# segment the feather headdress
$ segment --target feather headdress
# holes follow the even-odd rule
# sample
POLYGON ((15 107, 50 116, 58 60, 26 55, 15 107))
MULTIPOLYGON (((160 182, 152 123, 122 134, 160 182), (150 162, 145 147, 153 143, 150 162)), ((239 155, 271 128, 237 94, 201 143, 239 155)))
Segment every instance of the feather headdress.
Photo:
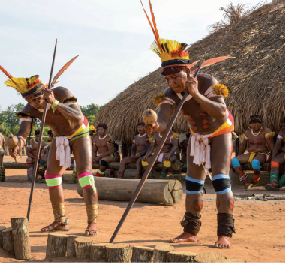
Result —
MULTIPOLYGON (((15 78, 10 74, 0 65, 0 70, 9 78, 6 82, 5 80, 5 85, 15 88, 25 99, 29 96, 34 95, 41 91, 45 86, 46 88, 48 84, 44 85, 40 80, 38 75, 33 76, 29 78, 15 78)), ((72 63, 78 56, 78 55, 72 59, 64 65, 64 66, 56 75, 53 79, 52 86, 57 83, 57 80, 62 74, 72 63)))

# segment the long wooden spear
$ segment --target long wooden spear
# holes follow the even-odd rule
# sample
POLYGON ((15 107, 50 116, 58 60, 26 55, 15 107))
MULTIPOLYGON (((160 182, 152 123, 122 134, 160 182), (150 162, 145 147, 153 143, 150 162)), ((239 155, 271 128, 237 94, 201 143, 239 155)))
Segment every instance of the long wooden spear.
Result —
MULTIPOLYGON (((40 137, 39 135, 38 146, 35 161, 33 175, 32 181, 32 185, 29 200, 29 204, 27 214, 27 218, 29 221, 29 217, 32 201, 33 193, 35 185, 36 175, 37 170, 38 166, 38 162, 41 146, 42 139, 44 127, 44 124, 47 112, 47 101, 45 101, 44 107, 44 111, 42 117, 41 124, 40 137)), ((53 59, 50 74, 50 76, 48 88, 49 90, 51 87, 51 85, 53 73, 54 64, 56 55, 57 42, 57 38, 56 41, 56 42, 53 55, 53 59)))

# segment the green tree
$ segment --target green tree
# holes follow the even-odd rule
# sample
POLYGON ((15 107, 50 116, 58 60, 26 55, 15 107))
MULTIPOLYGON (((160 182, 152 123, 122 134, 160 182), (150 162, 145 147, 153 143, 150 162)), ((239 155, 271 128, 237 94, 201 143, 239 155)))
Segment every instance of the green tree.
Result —
POLYGON ((102 106, 100 106, 94 103, 93 103, 91 104, 90 104, 86 106, 82 106, 80 107, 82 112, 86 117, 91 125, 92 123, 93 125, 94 119, 95 121, 96 116, 100 110, 102 106))

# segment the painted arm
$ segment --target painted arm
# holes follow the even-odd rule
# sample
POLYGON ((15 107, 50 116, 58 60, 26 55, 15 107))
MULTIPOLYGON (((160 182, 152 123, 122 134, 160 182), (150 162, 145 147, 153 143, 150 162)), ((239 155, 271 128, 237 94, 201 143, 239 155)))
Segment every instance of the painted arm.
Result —
POLYGON ((153 142, 151 142, 149 147, 147 151, 145 157, 144 155, 143 160, 145 160, 146 162, 146 160, 153 152, 155 148, 155 141, 153 142))
POLYGON ((27 156, 33 158, 33 156, 31 152, 32 152, 32 146, 31 148, 30 141, 26 146, 26 152, 27 156))
POLYGON ((98 147, 96 145, 95 139, 94 137, 92 150, 93 154, 92 152, 93 159, 95 157, 97 157, 98 149, 98 147))
POLYGON ((136 152, 136 147, 137 149, 135 142, 135 136, 131 147, 131 156, 134 157, 136 152))
POLYGON ((266 134, 265 136, 268 147, 270 151, 273 151, 274 147, 273 135, 274 137, 275 133, 274 133, 270 130, 271 129, 266 128, 266 134))
POLYGON ((107 144, 108 151, 107 151, 103 154, 100 156, 100 160, 101 159, 104 157, 109 156, 114 153, 114 146, 112 137, 110 137, 110 140, 107 144))
MULTIPOLYGON (((281 138, 277 138, 277 140, 273 149, 272 154, 272 159, 276 157, 280 148, 282 143, 282 139, 281 138)), ((282 133, 277 134, 283 137, 282 134, 282 133)))
POLYGON ((145 156, 147 152, 151 145, 151 143, 147 141, 146 144, 146 146, 144 150, 141 154, 140 157, 141 157, 145 156))
POLYGON ((240 155, 244 154, 245 151, 247 147, 247 141, 248 140, 244 139, 240 147, 238 155, 240 155))
POLYGON ((170 152, 164 155, 165 160, 170 160, 170 158, 174 153, 178 147, 178 139, 172 139, 172 141, 171 141, 173 146, 172 147, 170 150, 170 152))

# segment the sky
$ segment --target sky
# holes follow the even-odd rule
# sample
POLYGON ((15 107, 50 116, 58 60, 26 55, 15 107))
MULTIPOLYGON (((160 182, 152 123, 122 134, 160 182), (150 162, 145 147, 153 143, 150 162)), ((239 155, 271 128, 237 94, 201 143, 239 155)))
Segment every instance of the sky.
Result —
MULTIPOLYGON (((156 69, 160 66, 160 58, 149 49, 154 39, 153 35, 139 0, 1 0, 0 15, 0 63, 13 77, 29 77, 37 74, 44 83, 48 83, 52 61, 52 57, 56 38, 58 42, 54 70, 54 76, 65 63, 75 56, 80 55, 68 69, 60 76, 58 85, 68 88, 78 100, 79 106, 85 106, 92 103, 103 105, 111 100, 130 85, 156 69)), ((176 40, 190 45, 208 35, 207 26, 219 21, 223 18, 223 12, 218 9, 229 4, 230 0, 221 0, 217 1, 209 0, 192 1, 188 0, 152 0, 158 31, 161 38, 176 40)), ((10 104, 26 103, 16 90, 3 84, 8 78, 0 71, 0 109, 5 110, 10 104)), ((257 4, 261 0, 231 0, 234 4, 246 4, 251 7, 257 4)), ((148 0, 142 0, 145 8, 150 15, 148 0)))

